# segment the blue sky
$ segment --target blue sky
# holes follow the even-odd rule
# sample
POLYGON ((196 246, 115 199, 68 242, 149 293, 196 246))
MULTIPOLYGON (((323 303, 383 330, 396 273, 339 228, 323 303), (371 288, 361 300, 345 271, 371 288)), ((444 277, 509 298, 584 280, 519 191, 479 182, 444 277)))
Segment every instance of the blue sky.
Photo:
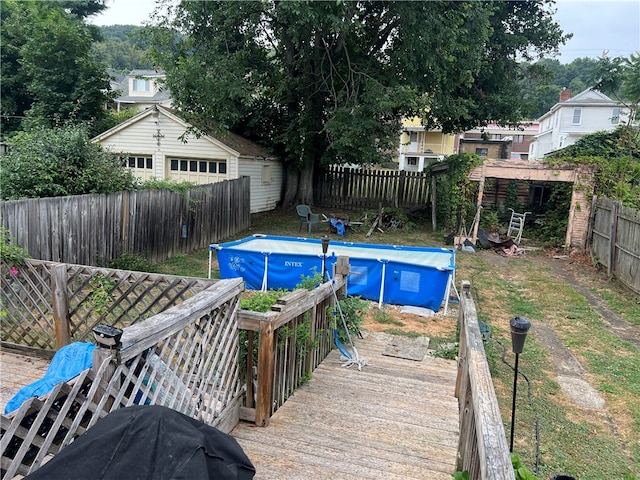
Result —
MULTIPOLYGON (((559 60, 563 63, 568 63, 579 57, 598 58, 605 50, 610 57, 621 56, 627 57, 632 53, 640 51, 640 0, 560 0, 556 2, 557 13, 553 16, 566 33, 574 33, 573 38, 562 48, 559 60)), ((93 23, 100 25, 127 24, 141 25, 148 20, 155 4, 154 0, 107 0, 108 10, 94 19, 93 23)))

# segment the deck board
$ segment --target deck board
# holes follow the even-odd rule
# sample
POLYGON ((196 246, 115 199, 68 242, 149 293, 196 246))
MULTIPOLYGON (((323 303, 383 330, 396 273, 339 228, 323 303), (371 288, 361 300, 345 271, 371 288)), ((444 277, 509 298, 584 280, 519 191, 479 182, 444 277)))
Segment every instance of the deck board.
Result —
MULTIPOLYGON (((257 469, 256 480, 336 479, 349 480, 397 479, 450 480, 455 467, 458 438, 458 405, 454 395, 457 367, 455 362, 427 356, 420 362, 382 355, 389 337, 375 334, 356 342, 361 357, 367 358, 369 364, 359 372, 356 367, 342 368, 336 349, 314 372, 312 379, 295 392, 275 414, 267 428, 260 428, 248 423, 241 423, 232 432, 257 469)), ((42 377, 49 364, 48 360, 0 350, 0 409, 22 387, 42 377)))
POLYGON ((455 362, 427 356, 420 362, 381 355, 389 338, 383 335, 373 335, 357 342, 358 353, 370 363, 361 370, 341 367, 338 352, 334 350, 314 372, 312 379, 291 396, 272 418, 268 427, 262 428, 241 422, 232 432, 257 469, 256 480, 279 479, 399 479, 450 480, 455 467, 458 438, 458 405, 454 393, 457 367, 455 362))
POLYGON ((3 349, 0 349, 0 409, 3 413, 6 405, 17 392, 23 387, 43 377, 50 363, 49 359, 26 355, 3 349))

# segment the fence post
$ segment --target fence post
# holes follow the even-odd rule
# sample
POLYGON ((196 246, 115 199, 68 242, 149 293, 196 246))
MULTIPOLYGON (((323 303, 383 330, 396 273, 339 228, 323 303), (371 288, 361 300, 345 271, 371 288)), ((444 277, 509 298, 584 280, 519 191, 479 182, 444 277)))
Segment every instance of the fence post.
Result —
POLYGON ((618 202, 612 202, 611 211, 611 217, 610 230, 609 234, 610 238, 609 248, 608 271, 608 276, 610 280, 613 277, 614 273, 614 265, 616 254, 616 243, 618 218, 618 210, 619 206, 618 202))
MULTIPOLYGON (((109 393, 105 387, 112 379, 116 370, 116 364, 113 360, 114 354, 114 350, 97 345, 99 346, 93 350, 92 357, 92 370, 96 376, 96 381, 99 385, 96 391, 95 398, 101 399, 109 393), (109 363, 103 373, 102 377, 99 377, 98 374, 104 362, 108 362, 109 363)), ((103 410, 109 412, 113 406, 114 400, 113 398, 107 398, 104 404, 103 410)), ((120 381, 119 380, 115 386, 119 389, 120 385, 120 381)))
POLYGON ((407 197, 406 191, 406 171, 402 169, 399 173, 398 182, 398 186, 395 197, 394 204, 394 208, 398 208, 400 203, 404 203, 404 201, 407 197))
POLYGON ((434 174, 432 172, 431 183, 431 203, 432 225, 432 231, 435 232, 437 227, 436 220, 436 214, 437 216, 436 207, 436 179, 434 174))
POLYGON ((273 323, 270 321, 261 320, 259 331, 257 386, 256 398, 255 423, 258 426, 268 426, 272 408, 273 397, 274 365, 275 332, 273 323))
POLYGON ((594 194, 592 200, 591 208, 588 227, 586 243, 585 248, 591 250, 592 250, 593 240, 593 231, 596 214, 597 205, 598 201, 598 197, 597 194, 594 194))
POLYGON ((57 350, 71 343, 68 300, 68 292, 67 283, 68 279, 67 272, 67 268, 65 264, 58 264, 53 266, 51 273, 51 286, 53 305, 53 311, 56 342, 56 348, 57 350))

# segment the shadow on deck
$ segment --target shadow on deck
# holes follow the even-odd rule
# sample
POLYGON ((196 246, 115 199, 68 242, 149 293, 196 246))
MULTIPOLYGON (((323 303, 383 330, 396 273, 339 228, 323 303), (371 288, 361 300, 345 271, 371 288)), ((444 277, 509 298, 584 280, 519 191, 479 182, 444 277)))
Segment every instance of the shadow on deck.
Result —
POLYGON ((420 362, 382 355, 390 335, 374 334, 357 342, 358 353, 370 363, 359 372, 356 367, 346 368, 341 366, 338 350, 334 350, 314 371, 312 379, 297 390, 271 418, 268 428, 260 428, 248 423, 240 423, 232 432, 256 467, 256 479, 412 479, 449 479, 455 470, 459 431, 458 402, 454 395, 457 370, 456 362, 426 356, 420 362))

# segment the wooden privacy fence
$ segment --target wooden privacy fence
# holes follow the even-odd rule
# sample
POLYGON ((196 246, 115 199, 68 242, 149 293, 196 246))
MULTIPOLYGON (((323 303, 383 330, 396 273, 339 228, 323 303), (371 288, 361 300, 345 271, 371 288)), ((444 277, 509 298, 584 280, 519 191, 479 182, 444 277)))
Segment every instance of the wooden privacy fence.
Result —
POLYGON ((44 260, 87 265, 104 264, 127 253, 146 255, 153 263, 178 254, 200 249, 248 228, 250 224, 250 200, 249 177, 194 187, 183 195, 167 190, 143 190, 110 194, 97 194, 0 202, 0 225, 8 230, 17 243, 26 249, 32 257, 44 260))
POLYGON ((330 352, 333 346, 333 317, 327 312, 339 296, 343 296, 349 267, 346 258, 341 257, 337 263, 335 285, 328 281, 310 292, 306 290, 296 290, 281 298, 269 313, 261 313, 241 310, 238 315, 240 328, 248 331, 247 339, 246 388, 245 407, 240 411, 241 419, 254 422, 259 426, 267 426, 272 415, 300 385, 310 377, 312 372, 330 352), (257 356, 252 354, 257 341, 257 356))
POLYGON ((640 294, 640 252, 640 210, 624 206, 619 203, 606 198, 599 199, 594 196, 589 230, 590 250, 593 257, 601 264, 606 267, 610 278, 614 277, 634 291, 640 294))
POLYGON ((322 171, 315 179, 314 194, 314 204, 322 207, 349 210, 355 210, 367 208, 376 208, 380 205, 394 207, 413 207, 426 205, 428 201, 429 189, 429 178, 426 173, 389 170, 379 170, 363 168, 351 168, 340 166, 330 166, 322 171))
POLYGON ((28 259, 21 264, 11 266, 3 260, 0 264, 2 287, 0 294, 0 310, 4 311, 0 329, 2 343, 44 350, 56 350, 71 342, 92 340, 91 330, 100 323, 121 328, 137 323, 180 303, 212 285, 216 281, 204 279, 153 274, 67 264, 28 259))
POLYGON ((515 478, 499 407, 495 393, 479 327, 475 305, 471 294, 470 283, 463 280, 461 289, 459 322, 460 332, 458 374, 456 382, 456 396, 459 402, 460 420, 460 436, 458 448, 458 460, 457 469, 461 471, 469 471, 471 480, 514 480, 515 478))
POLYGON ((239 351, 237 313, 240 295, 244 287, 241 279, 219 281, 181 304, 134 325, 124 328, 121 350, 100 347, 94 350, 93 366, 70 381, 57 384, 46 397, 29 399, 10 415, 1 417, 1 449, 3 478, 12 478, 16 475, 26 475, 40 467, 47 456, 54 455, 112 410, 133 405, 164 405, 229 433, 237 423, 242 389, 239 379, 238 355, 239 351))

